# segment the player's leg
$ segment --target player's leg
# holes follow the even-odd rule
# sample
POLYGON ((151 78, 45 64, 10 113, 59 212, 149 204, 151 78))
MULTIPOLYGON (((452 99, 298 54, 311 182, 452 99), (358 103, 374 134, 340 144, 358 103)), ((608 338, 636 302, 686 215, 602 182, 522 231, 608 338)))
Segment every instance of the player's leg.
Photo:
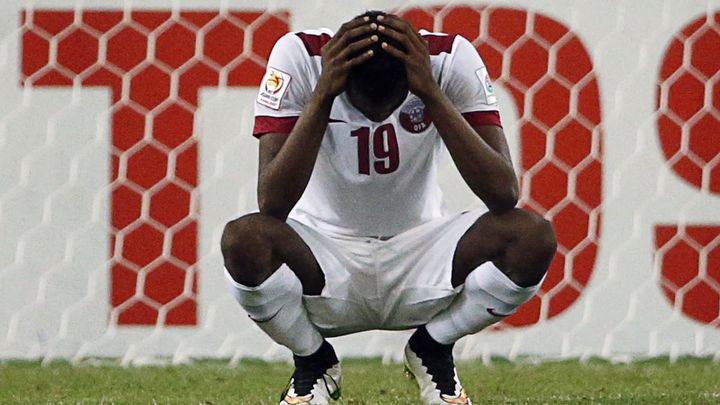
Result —
POLYGON ((221 245, 225 266, 229 273, 236 282, 251 287, 257 287, 270 277, 283 263, 287 264, 301 282, 304 295, 319 295, 324 285, 324 276, 311 250, 294 230, 286 223, 275 218, 260 214, 249 214, 226 224, 222 237, 221 245))
POLYGON ((340 371, 339 362, 332 347, 311 322, 302 301, 303 295, 319 295, 324 286, 324 276, 311 250, 292 228, 284 222, 261 214, 251 214, 229 222, 226 226, 222 236, 221 245, 226 271, 226 279, 235 298, 260 328, 276 342, 287 347, 294 353, 295 371, 281 403, 326 403, 326 399, 339 397, 340 371))
POLYGON ((550 224, 539 216, 523 210, 516 209, 500 215, 486 213, 476 220, 458 241, 453 257, 451 281, 454 288, 464 284, 463 289, 450 306, 431 319, 426 326, 421 327, 414 333, 405 349, 406 366, 414 375, 421 389, 421 396, 426 403, 470 403, 457 376, 452 353, 453 345, 460 337, 477 332, 511 314, 534 294, 543 278, 556 249, 554 233, 550 224))
POLYGON ((426 324, 429 335, 440 343, 451 344, 463 336, 475 333, 513 313, 536 293, 556 250, 556 242, 551 224, 536 214, 520 209, 515 209, 499 215, 488 213, 481 216, 466 232, 458 242, 453 260, 452 273, 452 286, 464 284, 463 290, 450 306, 426 324))
POLYGON ((311 251, 289 225, 277 219, 260 214, 250 214, 229 222, 225 227, 221 241, 221 248, 232 292, 251 318, 275 341, 288 347, 297 355, 308 355, 316 351, 322 343, 322 336, 310 322, 302 306, 302 294, 319 294, 324 284, 324 277, 311 251), (278 316, 284 321, 279 323, 278 316))
POLYGON ((457 286, 464 283, 469 274, 482 264, 489 261, 493 262, 501 272, 515 284, 521 287, 529 287, 538 284, 544 276, 556 250, 556 243, 553 228, 549 221, 534 213, 518 208, 499 214, 486 213, 479 218, 463 236, 458 243, 453 261, 452 285, 457 286))

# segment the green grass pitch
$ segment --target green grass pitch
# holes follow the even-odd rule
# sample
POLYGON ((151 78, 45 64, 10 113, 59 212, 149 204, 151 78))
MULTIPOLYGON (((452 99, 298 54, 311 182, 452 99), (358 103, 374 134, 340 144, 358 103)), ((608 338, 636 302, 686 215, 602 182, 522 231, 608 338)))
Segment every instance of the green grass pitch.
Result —
MULTIPOLYGON (((268 363, 249 359, 233 368, 225 362, 205 361, 188 366, 144 367, 125 368, 113 365, 94 366, 88 365, 72 366, 62 362, 44 366, 31 362, 7 362, 0 364, 0 404, 276 404, 292 370, 289 363, 268 363)), ((709 359, 682 359, 672 365, 666 358, 621 365, 595 360, 585 363, 569 361, 526 364, 495 360, 490 367, 477 362, 460 362, 457 370, 475 404, 720 404, 720 364, 709 359)), ((378 359, 352 359, 343 361, 345 382, 340 404, 417 404, 417 390, 413 382, 404 376, 402 364, 383 365, 378 359)))

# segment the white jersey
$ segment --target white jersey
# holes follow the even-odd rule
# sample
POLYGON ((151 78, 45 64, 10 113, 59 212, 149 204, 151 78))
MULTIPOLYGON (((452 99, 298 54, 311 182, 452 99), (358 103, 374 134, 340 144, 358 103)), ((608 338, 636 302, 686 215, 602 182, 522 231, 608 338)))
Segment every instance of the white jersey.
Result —
MULTIPOLYGON (((383 122, 373 122, 351 105, 343 92, 335 100, 331 109, 330 118, 310 180, 304 193, 288 216, 302 223, 331 233, 355 236, 392 236, 446 214, 445 204, 437 179, 437 166, 445 152, 442 140, 418 97, 409 93, 405 101, 383 122)), ((273 132, 290 133, 310 97, 321 74, 320 48, 334 35, 329 28, 289 33, 280 38, 273 48, 255 105, 255 136, 273 132)), ((497 103, 485 65, 473 46, 464 37, 420 30, 421 35, 428 41, 433 75, 442 90, 471 125, 493 124, 500 125, 497 103)))

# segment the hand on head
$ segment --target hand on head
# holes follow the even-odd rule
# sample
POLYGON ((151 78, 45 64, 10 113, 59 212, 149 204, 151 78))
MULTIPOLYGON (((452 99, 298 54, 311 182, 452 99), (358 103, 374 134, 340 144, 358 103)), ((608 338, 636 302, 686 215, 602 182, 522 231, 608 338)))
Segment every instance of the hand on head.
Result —
POLYGON ((370 119, 380 121, 387 117, 405 100, 408 90, 422 97, 430 91, 433 81, 427 44, 410 23, 400 17, 375 11, 370 11, 343 24, 335 35, 322 49, 322 60, 323 72, 317 87, 333 98, 346 90, 352 104, 370 119))
POLYGON ((333 97, 344 91, 348 75, 353 67, 368 60, 374 55, 374 51, 368 48, 379 40, 377 33, 378 24, 370 21, 370 17, 360 16, 343 24, 335 35, 322 49, 322 73, 317 85, 320 90, 333 97))
POLYGON ((429 53, 428 43, 407 20, 392 14, 378 17, 378 31, 381 38, 381 47, 384 51, 403 62, 407 79, 409 90, 422 98, 431 93, 436 85, 433 79, 429 53))

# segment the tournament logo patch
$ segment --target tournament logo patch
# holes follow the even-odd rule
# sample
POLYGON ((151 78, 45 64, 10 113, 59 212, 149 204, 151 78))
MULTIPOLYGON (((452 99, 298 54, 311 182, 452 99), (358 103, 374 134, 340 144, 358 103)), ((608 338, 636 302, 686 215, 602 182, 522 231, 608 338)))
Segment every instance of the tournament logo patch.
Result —
POLYGON ((290 75, 277 69, 269 66, 268 69, 262 81, 260 91, 257 98, 257 102, 270 108, 277 110, 280 108, 280 104, 288 88, 291 79, 290 75))
POLYGON ((413 98, 402 107, 399 116, 399 120, 402 127, 408 132, 417 134, 426 130, 431 124, 432 120, 425 111, 425 106, 419 98, 413 98))
POLYGON ((487 90, 489 94, 494 94, 494 88, 490 80, 490 76, 486 76, 485 83, 485 87, 487 90))
POLYGON ((484 104, 493 105, 497 103, 497 99, 494 93, 494 89, 486 67, 482 67, 475 72, 481 84, 480 88, 482 93, 483 99, 484 104))
POLYGON ((267 93, 275 94, 280 91, 284 82, 283 76, 279 74, 275 71, 270 71, 269 76, 265 83, 265 89, 267 93))

